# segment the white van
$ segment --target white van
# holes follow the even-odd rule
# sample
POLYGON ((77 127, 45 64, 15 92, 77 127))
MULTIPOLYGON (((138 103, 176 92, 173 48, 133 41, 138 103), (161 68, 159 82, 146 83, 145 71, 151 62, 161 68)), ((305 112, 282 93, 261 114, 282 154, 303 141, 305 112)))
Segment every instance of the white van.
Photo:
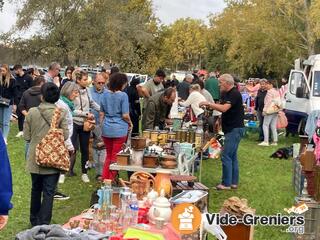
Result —
POLYGON ((320 110, 320 54, 317 55, 312 55, 306 60, 301 63, 300 59, 295 60, 295 69, 291 70, 288 85, 288 91, 285 96, 285 112, 288 119, 288 124, 287 131, 294 133, 304 134, 304 129, 307 117, 314 110, 320 110))

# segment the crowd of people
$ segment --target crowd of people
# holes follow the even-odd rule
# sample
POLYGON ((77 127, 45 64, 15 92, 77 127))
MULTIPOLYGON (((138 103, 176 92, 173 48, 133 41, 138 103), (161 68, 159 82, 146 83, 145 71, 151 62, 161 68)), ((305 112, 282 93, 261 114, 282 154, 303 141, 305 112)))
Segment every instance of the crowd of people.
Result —
POLYGON ((276 146, 278 142, 277 124, 278 120, 278 113, 283 107, 282 103, 287 86, 285 81, 283 85, 279 90, 276 86, 277 82, 272 79, 262 79, 256 78, 247 80, 243 92, 248 93, 249 99, 249 103, 250 107, 254 109, 254 114, 259 122, 259 136, 258 141, 261 142, 257 145, 262 146, 276 146), (272 133, 272 137, 270 136, 270 132, 272 133))
MULTIPOLYGON (((166 81, 166 74, 162 69, 157 70, 153 78, 142 84, 139 78, 133 77, 129 83, 127 76, 116 67, 111 68, 110 72, 99 72, 93 78, 92 84, 88 79, 88 72, 81 69, 70 66, 65 69, 65 79, 59 76, 61 68, 58 63, 52 63, 45 74, 35 70, 24 72, 21 65, 15 65, 12 72, 6 64, 0 65, 0 126, 5 144, 7 144, 12 113, 16 113, 18 119, 19 131, 16 137, 24 137, 25 143, 25 156, 32 183, 30 213, 30 221, 32 225, 49 224, 51 220, 53 203, 54 199, 68 199, 67 195, 58 192, 58 183, 63 184, 66 178, 76 176, 75 168, 77 151, 80 151, 81 173, 81 180, 85 183, 92 181, 86 173, 92 164, 89 160, 89 153, 92 149, 97 180, 116 179, 117 172, 110 170, 110 164, 116 161, 116 156, 126 141, 129 133, 133 136, 139 135, 143 129, 156 129, 161 130, 172 124, 172 115, 173 106, 189 107, 193 117, 189 119, 194 122, 206 119, 205 109, 214 110, 215 114, 207 119, 209 127, 208 131, 215 132, 217 123, 221 123, 225 138, 223 151, 221 157, 223 169, 221 183, 215 187, 219 190, 234 189, 238 188, 239 180, 239 171, 237 153, 239 143, 244 134, 244 114, 243 99, 233 76, 229 74, 220 75, 220 71, 209 73, 205 71, 187 74, 181 83, 175 77, 166 81), (36 147, 48 132, 56 107, 62 110, 57 124, 63 131, 65 145, 69 152, 70 158, 70 168, 68 172, 61 172, 54 168, 45 168, 38 165, 35 160, 36 147), (95 128, 88 128, 88 124, 94 124, 95 128)), ((263 146, 269 145, 269 128, 273 135, 273 145, 277 145, 277 133, 275 127, 277 116, 276 112, 269 111, 275 100, 279 98, 279 93, 273 87, 273 82, 262 79, 255 84, 248 84, 245 89, 255 98, 255 107, 261 126, 260 141, 263 146)))

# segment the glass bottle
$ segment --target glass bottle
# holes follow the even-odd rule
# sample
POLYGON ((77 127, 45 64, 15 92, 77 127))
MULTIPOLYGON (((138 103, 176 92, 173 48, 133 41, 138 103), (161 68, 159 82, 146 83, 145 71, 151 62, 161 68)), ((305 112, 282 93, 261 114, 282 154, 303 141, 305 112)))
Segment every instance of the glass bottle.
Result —
POLYGON ((131 225, 134 225, 138 224, 138 211, 139 213, 138 201, 137 196, 134 192, 131 196, 130 204, 130 208, 132 217, 131 220, 131 225))
POLYGON ((202 120, 198 120, 197 127, 195 135, 195 146, 197 150, 200 150, 203 144, 203 137, 204 133, 203 128, 203 122, 202 120))

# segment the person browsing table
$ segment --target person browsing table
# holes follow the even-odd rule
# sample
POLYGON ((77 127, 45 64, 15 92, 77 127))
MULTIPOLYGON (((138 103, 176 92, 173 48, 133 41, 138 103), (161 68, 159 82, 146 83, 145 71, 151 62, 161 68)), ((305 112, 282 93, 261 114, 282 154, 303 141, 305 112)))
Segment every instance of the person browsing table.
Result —
POLYGON ((235 189, 238 187, 239 179, 239 172, 237 152, 240 141, 244 134, 244 112, 241 94, 235 87, 234 82, 234 78, 229 74, 224 74, 219 77, 219 85, 221 93, 221 103, 214 103, 204 102, 200 103, 200 107, 204 105, 212 109, 222 112, 222 129, 224 133, 225 138, 224 145, 221 156, 222 164, 222 180, 220 184, 216 186, 216 190, 222 190, 235 189))

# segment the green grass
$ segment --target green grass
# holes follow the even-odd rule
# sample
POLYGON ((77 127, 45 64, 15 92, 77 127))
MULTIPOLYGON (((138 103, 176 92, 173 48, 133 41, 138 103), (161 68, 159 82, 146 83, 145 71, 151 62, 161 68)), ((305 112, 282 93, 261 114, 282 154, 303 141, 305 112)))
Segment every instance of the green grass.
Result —
MULTIPOLYGON (((277 148, 290 145, 299 140, 295 138, 285 138, 282 136, 278 147, 258 147, 255 141, 257 135, 251 134, 242 140, 239 149, 240 173, 240 184, 238 190, 228 191, 216 191, 211 188, 219 183, 221 178, 221 161, 212 159, 203 161, 202 182, 210 188, 210 201, 209 212, 219 212, 224 200, 232 196, 236 196, 247 199, 251 207, 255 208, 257 215, 283 213, 284 207, 291 207, 295 197, 292 185, 291 186, 292 168, 291 160, 270 159, 269 157, 277 148)), ((12 168, 14 193, 12 201, 15 207, 10 211, 9 222, 5 229, 0 232, 0 240, 12 240, 17 233, 30 227, 29 222, 30 186, 30 174, 25 170, 24 149, 24 140, 13 137, 17 134, 17 126, 13 124, 10 135, 8 149, 12 168)), ((97 186, 94 180, 89 184, 82 183, 80 176, 80 162, 78 158, 76 166, 77 177, 67 178, 65 184, 61 185, 60 190, 66 194, 70 195, 70 199, 66 201, 55 201, 52 222, 62 224, 66 222, 70 217, 80 214, 85 209, 89 207, 91 194, 97 186)), ((282 232, 286 227, 264 227, 256 226, 254 236, 254 240, 263 240, 268 239, 287 240, 291 239, 290 234, 282 232)), ((88 174, 93 179, 95 174, 93 169, 88 174)))

